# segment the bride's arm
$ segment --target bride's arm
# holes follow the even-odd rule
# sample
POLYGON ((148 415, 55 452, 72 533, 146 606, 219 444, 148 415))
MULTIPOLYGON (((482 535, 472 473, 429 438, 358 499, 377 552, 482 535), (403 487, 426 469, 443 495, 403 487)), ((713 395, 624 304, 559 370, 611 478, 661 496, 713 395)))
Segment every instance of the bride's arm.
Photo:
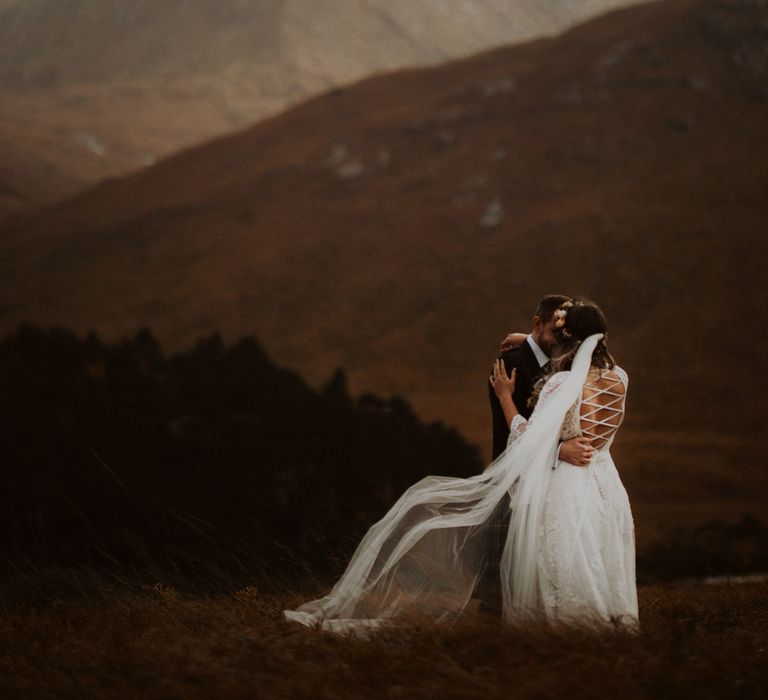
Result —
POLYGON ((500 348, 502 353, 520 345, 526 340, 528 334, 515 332, 507 335, 502 342, 500 348))

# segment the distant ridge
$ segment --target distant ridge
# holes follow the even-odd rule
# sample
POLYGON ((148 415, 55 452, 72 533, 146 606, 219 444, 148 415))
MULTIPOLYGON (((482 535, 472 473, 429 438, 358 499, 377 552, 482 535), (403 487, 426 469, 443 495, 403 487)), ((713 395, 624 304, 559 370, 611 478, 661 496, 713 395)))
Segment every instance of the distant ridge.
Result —
POLYGON ((471 0, 311 0, 130 0, 0 0, 0 213, 53 201, 103 179, 141 169, 173 152, 247 126, 319 92, 375 73, 407 66, 437 63, 488 48, 557 32, 587 17, 639 0, 471 0))

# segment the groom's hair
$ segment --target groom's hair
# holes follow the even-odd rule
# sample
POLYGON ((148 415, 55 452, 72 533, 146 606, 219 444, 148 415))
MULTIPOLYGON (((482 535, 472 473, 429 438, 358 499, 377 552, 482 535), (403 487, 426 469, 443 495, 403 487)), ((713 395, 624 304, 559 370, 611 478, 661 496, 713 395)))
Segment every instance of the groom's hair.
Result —
POLYGON ((543 323, 547 323, 552 317, 555 311, 565 302, 570 300, 570 297, 562 295, 547 295, 540 300, 536 309, 534 315, 540 318, 543 323))

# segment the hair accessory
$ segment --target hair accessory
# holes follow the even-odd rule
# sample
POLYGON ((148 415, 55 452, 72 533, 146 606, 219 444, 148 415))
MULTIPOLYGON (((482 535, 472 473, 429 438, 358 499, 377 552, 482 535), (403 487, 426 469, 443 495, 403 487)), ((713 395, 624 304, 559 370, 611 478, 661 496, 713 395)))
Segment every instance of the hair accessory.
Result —
MULTIPOLYGON (((555 319, 555 329, 565 338, 569 338, 573 335, 565 327, 568 310, 575 305, 574 302, 570 301, 565 301, 554 311, 553 316, 555 319)), ((581 305, 577 301, 576 305, 581 305)))

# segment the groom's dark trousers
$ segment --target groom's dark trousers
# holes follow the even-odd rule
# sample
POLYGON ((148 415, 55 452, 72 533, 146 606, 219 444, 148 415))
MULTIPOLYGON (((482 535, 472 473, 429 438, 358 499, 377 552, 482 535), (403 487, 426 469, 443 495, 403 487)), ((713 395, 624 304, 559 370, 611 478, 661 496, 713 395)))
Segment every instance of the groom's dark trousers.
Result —
MULTIPOLYGON (((485 551, 487 555, 486 568, 476 587, 475 596, 481 600, 480 609, 491 614, 501 615, 502 609, 500 570, 500 561, 509 523, 509 497, 505 494, 494 511, 488 531, 488 543, 485 551)), ((529 342, 525 341, 520 345, 500 355, 509 375, 513 367, 517 369, 513 401, 519 413, 526 418, 530 417, 532 410, 527 404, 536 382, 546 371, 540 367, 529 342)), ((487 382, 492 415, 493 441, 492 455, 494 460, 505 451, 509 434, 509 430, 503 410, 490 382, 487 382)))

